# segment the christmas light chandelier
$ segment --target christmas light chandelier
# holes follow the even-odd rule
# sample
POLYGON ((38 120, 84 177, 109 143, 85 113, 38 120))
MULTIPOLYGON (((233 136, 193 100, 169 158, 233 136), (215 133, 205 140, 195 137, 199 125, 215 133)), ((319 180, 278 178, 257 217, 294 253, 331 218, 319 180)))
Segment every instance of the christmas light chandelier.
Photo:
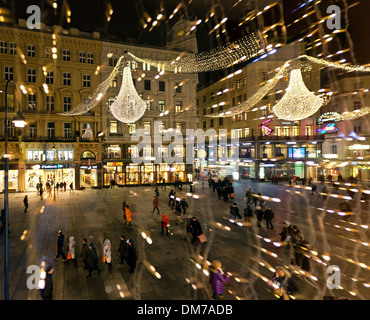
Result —
POLYGON ((324 104, 328 103, 327 99, 318 97, 307 89, 302 78, 302 74, 300 69, 293 69, 290 74, 290 79, 288 87, 286 90, 286 92, 282 98, 272 109, 275 114, 281 119, 288 120, 301 120, 309 117, 318 111, 324 104))
POLYGON ((124 67, 121 88, 116 100, 114 101, 110 107, 110 111, 115 118, 120 121, 124 123, 133 123, 140 119, 144 114, 147 108, 146 102, 139 96, 133 83, 130 66, 124 67))

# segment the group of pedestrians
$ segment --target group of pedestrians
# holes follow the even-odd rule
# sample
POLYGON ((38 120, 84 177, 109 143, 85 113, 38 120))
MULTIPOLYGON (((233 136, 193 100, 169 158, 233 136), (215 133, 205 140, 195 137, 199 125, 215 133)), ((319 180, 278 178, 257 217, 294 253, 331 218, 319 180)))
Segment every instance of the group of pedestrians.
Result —
MULTIPOLYGON (((99 260, 96 248, 93 242, 89 243, 85 237, 82 242, 80 256, 84 265, 83 269, 88 271, 86 278, 92 278, 92 271, 97 271, 99 276, 102 271, 99 266, 99 260)), ((62 258, 61 262, 67 262, 65 263, 73 262, 74 266, 78 266, 76 255, 76 242, 74 236, 69 236, 68 241, 68 245, 64 249, 64 241, 65 237, 62 230, 58 230, 57 235, 58 236, 56 250, 57 248, 57 253, 54 259, 57 261, 62 258)), ((133 239, 126 239, 123 233, 120 237, 120 243, 118 249, 120 260, 119 264, 123 264, 125 260, 129 267, 129 273, 134 273, 135 271, 136 265, 138 258, 133 239)), ((44 288, 41 291, 41 297, 45 300, 50 300, 53 298, 52 289, 52 276, 54 269, 52 265, 49 265, 46 269, 46 276, 44 288)), ((105 239, 102 252, 102 261, 107 264, 110 270, 112 267, 112 247, 110 239, 105 239)))

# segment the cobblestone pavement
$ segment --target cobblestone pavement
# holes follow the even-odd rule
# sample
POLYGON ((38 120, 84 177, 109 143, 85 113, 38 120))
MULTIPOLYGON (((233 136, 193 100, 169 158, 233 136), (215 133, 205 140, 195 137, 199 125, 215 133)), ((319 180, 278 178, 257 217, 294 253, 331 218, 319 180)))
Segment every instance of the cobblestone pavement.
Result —
MULTIPOLYGON (((160 190, 159 211, 168 213, 171 225, 170 236, 160 234, 160 215, 152 213, 153 187, 139 187, 90 190, 59 192, 54 202, 53 197, 40 200, 35 193, 12 193, 9 197, 10 207, 9 261, 10 267, 10 300, 40 300, 39 291, 27 289, 27 266, 39 265, 43 258, 54 265, 54 300, 209 300, 211 296, 207 273, 201 268, 209 261, 216 259, 222 262, 224 270, 233 275, 225 286, 225 299, 276 300, 265 280, 272 276, 275 265, 284 265, 293 270, 290 264, 292 253, 290 249, 274 246, 273 241, 279 241, 282 222, 288 220, 301 228, 312 247, 317 251, 320 262, 312 261, 312 278, 293 273, 300 290, 296 295, 295 299, 322 299, 325 294, 357 299, 369 299, 369 248, 367 244, 369 219, 369 203, 362 203, 357 199, 351 203, 356 214, 347 222, 332 210, 338 211, 339 198, 331 197, 326 201, 300 186, 274 185, 268 182, 260 183, 249 180, 234 183, 236 202, 241 210, 245 209, 244 194, 249 187, 267 197, 281 199, 282 202, 266 201, 275 213, 273 230, 257 227, 255 217, 251 228, 232 224, 229 220, 229 208, 232 203, 219 200, 206 181, 195 182, 195 193, 199 198, 192 196, 187 188, 177 194, 181 198, 185 197, 190 205, 187 214, 198 217, 209 242, 192 244, 185 238, 185 224, 176 224, 176 215, 168 205, 168 194, 173 185, 160 190), (103 243, 107 237, 112 242, 112 269, 100 261, 101 274, 93 273, 92 278, 86 278, 87 273, 79 256, 83 237, 94 243, 101 259, 103 243), (58 229, 63 229, 66 247, 70 235, 75 236, 78 265, 54 260, 58 229), (118 248, 121 234, 134 240, 139 258, 135 274, 130 274, 128 264, 119 264, 118 248), (327 265, 338 265, 341 270, 341 289, 329 291, 326 286, 327 265), (124 226, 122 215, 122 202, 124 198, 135 211, 132 228, 124 226), (24 214, 22 201, 25 194, 29 196, 29 211, 24 214), (143 236, 143 232, 152 240, 151 245, 143 236), (325 260, 324 253, 331 256, 331 261, 325 260)), ((1 265, 3 262, 3 239, 0 240, 1 265)), ((3 271, 1 267, 0 281, 3 288, 3 271)))

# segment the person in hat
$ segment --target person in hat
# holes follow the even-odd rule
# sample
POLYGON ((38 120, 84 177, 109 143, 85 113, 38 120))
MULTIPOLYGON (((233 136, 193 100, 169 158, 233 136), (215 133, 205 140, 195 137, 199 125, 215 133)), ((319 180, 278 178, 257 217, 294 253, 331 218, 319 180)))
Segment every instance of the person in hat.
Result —
POLYGON ((57 234, 58 236, 56 250, 57 248, 57 255, 55 256, 55 260, 57 261, 59 260, 59 256, 62 256, 62 262, 66 261, 67 259, 65 254, 63 250, 64 240, 64 236, 62 232, 62 230, 58 230, 57 234))
POLYGON ((224 299, 223 298, 224 288, 223 283, 227 282, 229 281, 229 277, 228 275, 224 275, 224 273, 221 268, 222 266, 221 262, 217 260, 214 260, 211 265, 209 269, 210 269, 210 278, 209 282, 211 286, 213 292, 212 296, 214 300, 224 299))
POLYGON ((46 274, 45 283, 44 287, 40 290, 42 300, 52 300, 53 298, 53 284, 52 275, 54 271, 54 270, 53 266, 50 266, 45 270, 46 274))
POLYGON ((96 249, 93 243, 90 243, 89 246, 89 251, 87 259, 87 267, 89 272, 87 277, 85 278, 90 278, 93 270, 97 270, 98 271, 98 275, 100 275, 101 271, 99 267, 98 266, 98 259, 96 249))
POLYGON ((294 247, 295 246, 299 246, 304 239, 304 236, 302 231, 295 225, 294 224, 291 230, 291 241, 294 247))

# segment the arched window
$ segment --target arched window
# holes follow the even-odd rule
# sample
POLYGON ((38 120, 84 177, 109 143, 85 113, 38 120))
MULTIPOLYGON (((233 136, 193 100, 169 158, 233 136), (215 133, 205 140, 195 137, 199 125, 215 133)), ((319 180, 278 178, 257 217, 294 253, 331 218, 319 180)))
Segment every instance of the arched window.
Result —
POLYGON ((96 155, 92 152, 90 151, 86 151, 81 154, 81 159, 96 159, 96 155))

